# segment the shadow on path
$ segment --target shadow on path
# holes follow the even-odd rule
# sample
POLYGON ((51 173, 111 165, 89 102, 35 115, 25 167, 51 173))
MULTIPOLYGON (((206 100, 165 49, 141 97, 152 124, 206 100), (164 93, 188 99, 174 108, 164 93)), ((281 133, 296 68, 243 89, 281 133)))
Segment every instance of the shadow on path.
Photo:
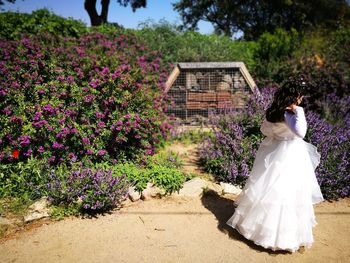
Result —
POLYGON ((291 252, 285 251, 273 251, 262 247, 257 245, 252 241, 248 240, 241 235, 234 229, 226 224, 227 220, 232 216, 235 210, 235 206, 234 201, 223 197, 218 195, 215 191, 210 190, 203 193, 201 200, 204 207, 213 213, 217 219, 218 223, 218 229, 222 232, 226 234, 232 239, 240 241, 244 243, 253 249, 259 252, 263 252, 267 253, 271 255, 286 254, 291 254, 291 252))

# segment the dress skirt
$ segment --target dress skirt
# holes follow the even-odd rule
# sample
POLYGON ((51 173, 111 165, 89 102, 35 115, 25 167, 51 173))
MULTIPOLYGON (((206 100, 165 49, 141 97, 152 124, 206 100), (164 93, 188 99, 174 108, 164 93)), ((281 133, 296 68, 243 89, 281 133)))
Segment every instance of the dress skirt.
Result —
POLYGON ((312 145, 299 138, 281 141, 267 137, 262 143, 257 153, 256 158, 251 173, 243 190, 236 202, 237 206, 233 215, 226 223, 234 228, 247 239, 251 240, 256 244, 268 249, 277 250, 286 250, 294 252, 301 246, 310 248, 313 242, 312 228, 317 224, 315 218, 313 204, 323 201, 323 197, 314 172, 320 161, 320 156, 315 146, 312 145))

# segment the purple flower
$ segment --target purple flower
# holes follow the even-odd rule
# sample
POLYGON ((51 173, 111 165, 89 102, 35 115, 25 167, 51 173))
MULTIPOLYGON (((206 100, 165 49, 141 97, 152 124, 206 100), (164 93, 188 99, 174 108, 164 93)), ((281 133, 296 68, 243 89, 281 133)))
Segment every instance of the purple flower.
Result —
POLYGON ((25 136, 20 136, 18 139, 19 143, 22 147, 30 144, 31 140, 30 142, 31 136, 27 135, 23 135, 25 136))
POLYGON ((97 127, 100 128, 105 128, 106 126, 107 125, 103 122, 98 122, 97 127))
POLYGON ((90 145, 90 139, 86 137, 82 138, 82 140, 83 144, 88 145, 90 145))
POLYGON ((84 98, 84 101, 87 103, 91 103, 94 99, 95 98, 94 95, 90 94, 88 96, 87 94, 84 98))
POLYGON ((22 125, 23 123, 23 121, 21 117, 16 116, 12 116, 10 119, 11 122, 13 123, 22 125))
POLYGON ((24 153, 24 156, 29 157, 30 157, 33 152, 32 149, 30 149, 24 153))
POLYGON ((52 144, 52 148, 55 149, 60 149, 64 147, 65 146, 57 142, 55 142, 52 144))
POLYGON ((37 122, 32 122, 32 126, 36 128, 40 128, 48 123, 46 120, 41 120, 37 122))
POLYGON ((56 138, 61 139, 65 138, 69 133, 69 129, 65 127, 63 128, 62 128, 60 132, 56 135, 56 138))
POLYGON ((56 109, 52 107, 54 106, 50 105, 52 104, 48 104, 42 107, 42 108, 44 111, 45 112, 48 114, 52 115, 56 113, 56 109))
POLYGON ((34 117, 33 115, 33 120, 36 121, 40 120, 42 116, 42 112, 35 112, 34 117))
POLYGON ((98 153, 99 156, 103 156, 108 153, 107 152, 106 150, 99 150, 98 153))
POLYGON ((78 130, 76 128, 72 128, 70 132, 72 133, 70 134, 78 134, 78 130))
POLYGON ((105 115, 104 114, 100 112, 96 112, 95 114, 96 118, 101 119, 105 117, 105 115))
POLYGON ((68 154, 69 160, 70 158, 72 162, 76 162, 77 161, 77 157, 74 153, 70 153, 68 154))
POLYGON ((38 148, 38 152, 42 154, 43 152, 44 154, 45 150, 43 146, 41 146, 38 148))

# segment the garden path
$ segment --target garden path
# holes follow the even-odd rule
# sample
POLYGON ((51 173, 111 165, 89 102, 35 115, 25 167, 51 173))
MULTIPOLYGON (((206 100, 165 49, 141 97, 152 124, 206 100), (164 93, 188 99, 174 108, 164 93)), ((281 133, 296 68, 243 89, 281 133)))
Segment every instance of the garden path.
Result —
POLYGON ((56 222, 36 222, 43 225, 13 235, 0 242, 0 248, 1 262, 134 262, 273 262, 350 262, 350 199, 344 199, 334 203, 325 202, 315 206, 316 215, 318 224, 314 230, 315 243, 311 249, 304 252, 288 253, 281 253, 265 250, 244 239, 224 223, 234 210, 233 202, 234 196, 218 196, 209 192, 200 198, 183 198, 170 196, 166 198, 126 204, 121 210, 102 216, 90 219, 72 218, 56 222))

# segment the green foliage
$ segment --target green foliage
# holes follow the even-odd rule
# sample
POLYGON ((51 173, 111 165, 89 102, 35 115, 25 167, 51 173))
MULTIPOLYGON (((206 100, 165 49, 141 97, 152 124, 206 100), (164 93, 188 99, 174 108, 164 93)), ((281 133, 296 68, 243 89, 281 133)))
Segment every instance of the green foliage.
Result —
POLYGON ((174 5, 174 9, 179 12, 185 27, 191 29, 196 29, 199 21, 208 21, 212 23, 216 32, 231 36, 235 33, 243 31, 245 40, 256 39, 265 32, 272 32, 279 28, 289 30, 294 27, 298 32, 302 32, 309 28, 322 25, 332 28, 336 26, 338 21, 343 19, 349 22, 350 12, 350 6, 349 1, 343 0, 332 0, 314 1, 304 0, 282 1, 234 1, 198 0, 194 1, 190 0, 179 0, 174 5))
POLYGON ((278 29, 273 33, 265 33, 261 35, 254 50, 253 56, 255 61, 255 65, 254 72, 260 79, 275 80, 278 82, 282 81, 278 77, 281 70, 284 70, 286 63, 292 56, 294 51, 296 51, 300 46, 301 38, 297 31, 293 29, 291 31, 287 31, 282 29, 278 29))
POLYGON ((171 140, 173 141, 177 141, 183 143, 187 145, 194 143, 200 143, 209 138, 214 136, 213 131, 211 130, 194 129, 192 130, 182 130, 179 128, 173 130, 171 140))
POLYGON ((0 216, 4 216, 9 215, 14 216, 18 216, 23 217, 26 213, 28 208, 33 202, 32 200, 25 196, 20 196, 22 197, 9 197, 1 198, 0 201, 0 216))
POLYGON ((182 167, 183 166, 183 162, 179 155, 180 154, 175 153, 171 151, 170 152, 166 151, 162 151, 157 154, 153 156, 148 157, 148 159, 147 161, 149 166, 151 166, 154 164, 159 165, 170 168, 174 168, 178 169, 182 167))
POLYGON ((76 206, 72 205, 67 205, 69 206, 63 205, 52 205, 50 208, 50 217, 55 220, 62 220, 66 217, 71 216, 76 216, 80 214, 81 212, 76 206))
POLYGON ((112 167, 113 171, 113 175, 115 176, 119 176, 126 175, 128 180, 130 184, 134 186, 136 191, 142 192, 146 187, 148 182, 150 182, 150 178, 148 174, 146 173, 144 169, 135 164, 131 163, 123 163, 115 165, 112 167))
POLYGON ((44 183, 45 185, 46 179, 47 169, 43 160, 38 160, 31 157, 25 162, 21 162, 5 164, 0 164, 0 198, 7 197, 22 197, 34 199, 42 196, 45 192, 44 183))
POLYGON ((158 165, 154 164, 146 171, 147 175, 152 181, 155 185, 163 189, 164 189, 166 194, 170 194, 176 191, 179 191, 183 185, 183 184, 186 180, 185 176, 182 172, 175 168, 165 167, 167 166, 158 165))
POLYGON ((40 10, 33 11, 32 14, 9 12, 0 13, 0 38, 11 39, 16 39, 20 38, 20 34, 24 34, 33 35, 37 34, 41 32, 48 32, 57 35, 69 37, 78 37, 89 30, 83 22, 69 18, 67 19, 56 15, 52 13, 46 9, 38 9, 40 10))
POLYGON ((187 31, 189 32, 181 32, 176 26, 163 21, 157 24, 151 22, 147 22, 141 25, 141 29, 136 31, 135 34, 152 49, 159 51, 162 55, 164 61, 173 63, 178 62, 221 61, 244 61, 249 69, 255 64, 252 58, 253 47, 256 45, 254 42, 240 41, 235 41, 228 37, 215 35, 204 35, 197 32, 187 31))

